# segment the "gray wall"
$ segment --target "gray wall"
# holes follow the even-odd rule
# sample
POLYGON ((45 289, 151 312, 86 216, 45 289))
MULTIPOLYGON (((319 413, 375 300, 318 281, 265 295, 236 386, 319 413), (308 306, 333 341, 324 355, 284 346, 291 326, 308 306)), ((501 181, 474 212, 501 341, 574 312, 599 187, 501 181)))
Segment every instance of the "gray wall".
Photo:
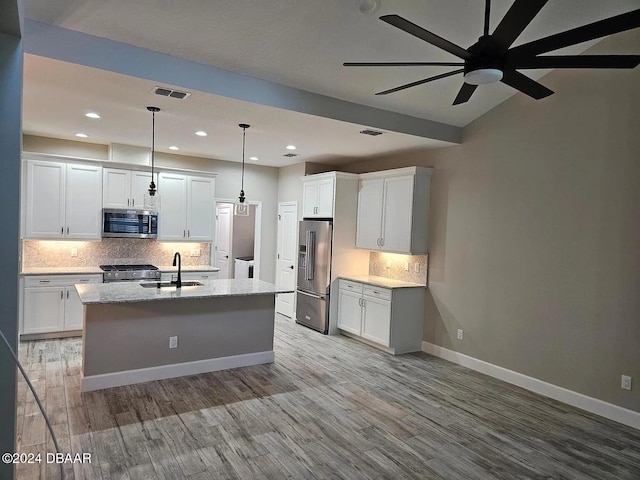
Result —
MULTIPOLYGON (((245 164, 245 191, 248 201, 262 201, 261 243, 260 248, 260 279, 270 282, 275 282, 275 263, 277 228, 278 168, 245 164)), ((215 185, 215 194, 217 198, 235 200, 239 195, 241 180, 241 164, 237 162, 230 162, 204 158, 156 152, 155 159, 157 166, 213 172, 217 173, 215 185)), ((108 148, 103 145, 96 145, 80 142, 24 135, 24 151, 86 157, 108 161, 108 148)))
MULTIPOLYGON (((636 411, 640 411, 640 387, 630 392, 619 389, 621 373, 640 381, 640 140, 637 117, 640 111, 640 68, 624 71, 554 71, 541 81, 557 93, 539 102, 517 94, 465 128, 463 145, 349 165, 349 171, 360 172, 412 165, 435 166, 431 197, 429 297, 425 317, 425 337, 428 342, 636 411), (464 328, 464 341, 456 340, 457 328, 464 328)), ((589 53, 637 53, 640 34, 637 30, 605 40, 589 53)))
MULTIPOLYGON (((0 270, 3 274, 0 284, 0 328, 15 350, 17 343, 18 265, 19 243, 19 204, 21 128, 22 78, 23 59, 22 54, 22 41, 19 37, 22 8, 21 2, 0 0, 0 11, 4 13, 0 27, 0 116, 0 197, 0 216, 3 220, 3 227, 0 236, 0 270)), ((16 368, 4 344, 1 344, 0 352, 0 453, 15 451, 16 394, 16 368)), ((14 467, 0 462, 0 478, 13 479, 14 467)))

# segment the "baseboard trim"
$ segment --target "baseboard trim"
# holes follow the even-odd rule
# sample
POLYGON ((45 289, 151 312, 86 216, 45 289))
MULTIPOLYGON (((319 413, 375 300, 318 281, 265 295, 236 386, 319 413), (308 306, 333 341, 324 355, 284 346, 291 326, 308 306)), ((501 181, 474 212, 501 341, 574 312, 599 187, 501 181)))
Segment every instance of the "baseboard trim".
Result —
POLYGON ((260 364, 273 363, 275 359, 274 350, 231 356, 167 365, 82 377, 81 391, 85 392, 151 381, 205 373, 260 364))
POLYGON ((501 380, 533 392, 559 401, 623 424, 640 430, 640 413, 561 387, 543 381, 451 350, 423 341, 422 346, 422 351, 501 380))

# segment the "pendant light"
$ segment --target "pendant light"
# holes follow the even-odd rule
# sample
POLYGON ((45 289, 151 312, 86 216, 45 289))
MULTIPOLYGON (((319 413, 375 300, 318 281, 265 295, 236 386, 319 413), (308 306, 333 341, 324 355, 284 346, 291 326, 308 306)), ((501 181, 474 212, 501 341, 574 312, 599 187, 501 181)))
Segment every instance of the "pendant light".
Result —
POLYGON ((160 205, 160 200, 154 180, 155 152, 155 114, 160 111, 160 108, 148 105, 147 110, 152 112, 152 136, 151 159, 151 179, 148 191, 144 196, 144 207, 158 210, 160 205))
POLYGON ((239 197, 239 201, 235 205, 234 214, 238 216, 249 216, 249 209, 248 205, 243 202, 245 202, 244 181, 245 159, 246 129, 251 126, 247 124, 238 124, 243 130, 242 155, 242 165, 241 188, 239 197))

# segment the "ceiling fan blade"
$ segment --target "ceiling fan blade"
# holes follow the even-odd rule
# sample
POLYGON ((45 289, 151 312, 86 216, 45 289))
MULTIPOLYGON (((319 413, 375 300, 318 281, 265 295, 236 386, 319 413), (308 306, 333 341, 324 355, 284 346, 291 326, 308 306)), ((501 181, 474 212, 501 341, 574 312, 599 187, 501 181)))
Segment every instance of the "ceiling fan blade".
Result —
POLYGON ((473 55, 463 48, 448 41, 399 16, 397 15, 386 15, 379 18, 381 20, 433 45, 463 59, 469 59, 473 58, 473 55))
POLYGON ((516 0, 493 32, 492 37, 500 47, 506 51, 530 23, 549 0, 516 0))
POLYGON ((505 64, 505 68, 514 69, 532 69, 555 68, 615 68, 619 69, 626 68, 635 68, 640 62, 640 55, 577 55, 575 56, 545 56, 535 57, 519 61, 511 61, 507 58, 505 64))
POLYGON ((462 86, 457 95, 452 105, 456 105, 466 103, 477 88, 477 85, 469 84, 465 82, 462 86))
POLYGON ((535 99, 542 99, 554 93, 553 91, 526 76, 514 70, 504 70, 501 82, 510 86, 535 99))
POLYGON ((464 69, 455 70, 455 71, 448 72, 438 75, 407 84, 387 90, 376 93, 375 95, 385 95, 423 84, 436 80, 465 72, 464 69))
POLYGON ((386 66, 462 66, 465 64, 462 62, 344 62, 343 66, 371 67, 386 66))
POLYGON ((568 46, 603 37, 609 35, 640 27, 640 8, 633 11, 599 21, 521 45, 509 50, 510 55, 522 57, 529 57, 559 49, 568 46))

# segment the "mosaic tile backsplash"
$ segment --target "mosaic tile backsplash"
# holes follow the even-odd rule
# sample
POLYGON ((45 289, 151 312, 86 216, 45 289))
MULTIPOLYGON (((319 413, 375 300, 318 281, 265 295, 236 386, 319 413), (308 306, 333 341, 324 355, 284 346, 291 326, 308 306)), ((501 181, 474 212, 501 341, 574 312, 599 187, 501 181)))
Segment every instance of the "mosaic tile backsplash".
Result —
POLYGON ((134 239, 105 238, 100 242, 62 241, 41 241, 27 240, 23 241, 22 254, 22 268, 45 267, 75 267, 98 266, 102 264, 140 264, 171 265, 174 253, 180 251, 183 265, 206 265, 210 263, 210 243, 169 243, 150 240, 134 239), (190 256, 193 250, 200 250, 200 256, 190 256), (71 254, 77 252, 77 257, 71 254))
POLYGON ((417 283, 426 285, 427 281, 427 255, 406 255, 371 251, 369 259, 369 275, 373 275, 398 280, 417 283), (408 272, 406 269, 408 263, 408 272), (416 272, 416 263, 418 266, 416 272))

